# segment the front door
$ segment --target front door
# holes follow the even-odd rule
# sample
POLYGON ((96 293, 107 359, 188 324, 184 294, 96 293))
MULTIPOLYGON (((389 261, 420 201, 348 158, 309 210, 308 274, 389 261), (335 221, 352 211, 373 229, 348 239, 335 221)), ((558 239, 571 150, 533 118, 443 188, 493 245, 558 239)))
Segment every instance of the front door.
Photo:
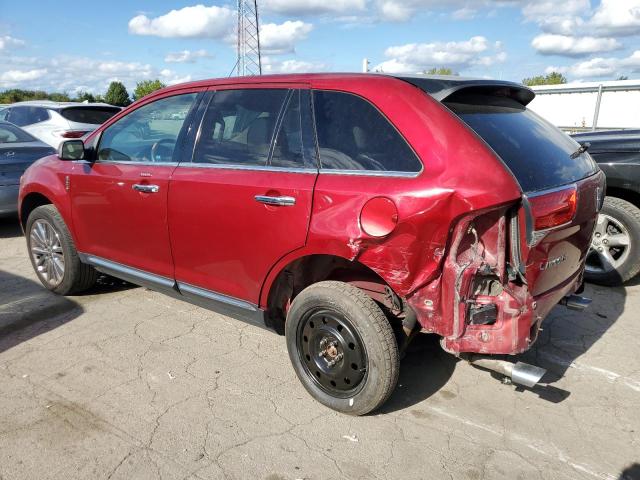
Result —
POLYGON ((92 162, 78 162, 74 166, 69 186, 77 247, 80 252, 91 256, 91 262, 102 266, 105 260, 173 280, 173 264, 169 242, 167 220, 167 197, 170 178, 180 160, 181 150, 179 146, 184 135, 186 119, 196 100, 197 93, 187 93, 163 98, 143 105, 118 120, 103 131, 96 149, 96 160, 92 162))
POLYGON ((172 177, 169 194, 169 221, 176 280, 182 292, 193 293, 193 286, 203 295, 229 302, 238 299, 257 305, 262 284, 271 267, 284 255, 305 245, 317 168, 311 120, 309 91, 299 85, 278 85, 267 88, 263 85, 257 88, 225 89, 216 91, 205 112, 191 164, 180 164, 172 177))

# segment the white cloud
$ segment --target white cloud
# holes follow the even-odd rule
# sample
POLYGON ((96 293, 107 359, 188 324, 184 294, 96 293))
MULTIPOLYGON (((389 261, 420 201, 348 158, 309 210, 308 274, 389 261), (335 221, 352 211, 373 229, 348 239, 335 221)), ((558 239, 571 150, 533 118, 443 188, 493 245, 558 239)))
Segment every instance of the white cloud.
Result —
POLYGON ((630 73, 635 74, 640 73, 640 50, 635 50, 630 56, 622 58, 616 58, 612 57, 608 58, 600 57, 594 58, 568 66, 551 66, 546 69, 547 73, 553 71, 557 71, 579 79, 604 77, 611 78, 620 74, 630 73))
POLYGON ((138 81, 160 78, 166 84, 180 83, 191 80, 191 76, 182 76, 169 69, 159 70, 151 65, 138 62, 126 62, 114 60, 98 60, 86 57, 64 56, 50 58, 0 57, 0 83, 0 88, 11 88, 16 87, 28 89, 39 89, 47 91, 68 92, 77 92, 79 88, 92 93, 104 93, 110 82, 115 80, 123 82, 127 88, 131 92, 138 81))
POLYGON ((328 68, 327 64, 320 62, 311 62, 292 59, 283 61, 275 59, 271 57, 263 57, 263 73, 302 73, 326 71, 328 68))
POLYGON ((285 15, 310 15, 333 14, 351 14, 364 11, 366 7, 367 0, 265 0, 259 5, 263 10, 285 15))
POLYGON ((578 57, 598 53, 608 52, 622 48, 622 46, 615 38, 599 38, 587 36, 583 37, 576 37, 554 34, 542 34, 535 37, 531 42, 532 47, 540 53, 546 55, 554 55, 573 56, 578 57))
POLYGON ((6 35, 4 36, 0 36, 0 51, 14 47, 15 48, 19 48, 25 45, 25 41, 6 35))
POLYGON ((261 48, 264 54, 276 54, 293 53, 295 50, 295 44, 299 41, 306 39, 308 35, 313 29, 313 25, 300 21, 286 21, 281 24, 270 23, 260 25, 260 32, 261 48))
POLYGON ((454 42, 414 43, 386 48, 385 56, 390 58, 373 69, 389 73, 395 73, 420 72, 435 67, 450 67, 454 69, 464 69, 475 65, 484 66, 489 66, 506 60, 506 53, 499 51, 502 43, 491 44, 485 37, 475 36, 466 41, 454 42))
POLYGON ((184 50, 177 52, 170 52, 165 56, 164 61, 168 63, 195 63, 199 59, 212 57, 205 49, 201 49, 196 51, 184 50))
POLYGON ((395 22, 402 22, 410 20, 416 14, 422 12, 427 12, 435 10, 449 10, 454 9, 451 15, 454 20, 466 20, 474 17, 480 8, 488 8, 510 6, 515 6, 524 2, 524 0, 376 0, 376 4, 379 15, 383 20, 395 22))
POLYGON ((177 10, 173 10, 166 14, 155 18, 150 18, 145 15, 139 15, 129 20, 129 32, 138 35, 147 35, 168 38, 222 38, 227 35, 233 26, 236 15, 234 11, 227 7, 197 5, 177 10))
POLYGON ((597 8, 589 24, 601 35, 636 35, 640 34, 640 0, 601 0, 601 4, 597 8))
POLYGON ((0 74, 0 86, 6 88, 14 87, 26 82, 38 79, 47 74, 47 69, 34 69, 32 70, 9 70, 0 74))

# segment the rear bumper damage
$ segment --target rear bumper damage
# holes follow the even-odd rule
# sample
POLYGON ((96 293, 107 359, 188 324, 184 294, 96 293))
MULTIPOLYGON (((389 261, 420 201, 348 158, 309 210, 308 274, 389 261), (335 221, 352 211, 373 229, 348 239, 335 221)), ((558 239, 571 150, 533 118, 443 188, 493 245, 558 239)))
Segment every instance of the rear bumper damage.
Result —
POLYGON ((574 274, 547 292, 533 296, 524 274, 524 269, 518 266, 519 259, 514 257, 521 245, 516 250, 511 243, 520 236, 512 236, 510 230, 514 228, 513 207, 504 207, 493 211, 485 212, 461 220, 454 230, 449 251, 444 263, 442 275, 407 298, 423 330, 441 335, 442 349, 457 356, 464 353, 472 353, 488 355, 518 354, 528 350, 537 339, 542 322, 555 305, 562 303, 574 308, 582 308, 589 303, 574 294, 582 283, 582 268, 577 269, 574 274))

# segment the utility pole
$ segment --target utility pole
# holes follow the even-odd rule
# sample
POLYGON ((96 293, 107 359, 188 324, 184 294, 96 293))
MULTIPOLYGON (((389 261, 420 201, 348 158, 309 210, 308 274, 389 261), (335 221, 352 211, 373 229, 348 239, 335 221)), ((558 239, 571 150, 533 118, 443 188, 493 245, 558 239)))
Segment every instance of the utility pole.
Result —
POLYGON ((237 58, 236 66, 233 71, 239 76, 262 75, 262 70, 259 31, 259 20, 257 0, 238 0, 237 58))

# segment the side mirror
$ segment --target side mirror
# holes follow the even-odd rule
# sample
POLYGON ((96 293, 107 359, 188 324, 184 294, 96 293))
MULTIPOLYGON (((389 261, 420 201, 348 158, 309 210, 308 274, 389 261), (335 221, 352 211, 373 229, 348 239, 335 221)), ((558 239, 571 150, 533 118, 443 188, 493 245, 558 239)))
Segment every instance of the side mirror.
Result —
POLYGON ((62 160, 68 160, 72 161, 77 160, 83 160, 85 153, 84 141, 77 139, 75 140, 69 140, 62 142, 59 146, 58 153, 58 157, 62 160))

